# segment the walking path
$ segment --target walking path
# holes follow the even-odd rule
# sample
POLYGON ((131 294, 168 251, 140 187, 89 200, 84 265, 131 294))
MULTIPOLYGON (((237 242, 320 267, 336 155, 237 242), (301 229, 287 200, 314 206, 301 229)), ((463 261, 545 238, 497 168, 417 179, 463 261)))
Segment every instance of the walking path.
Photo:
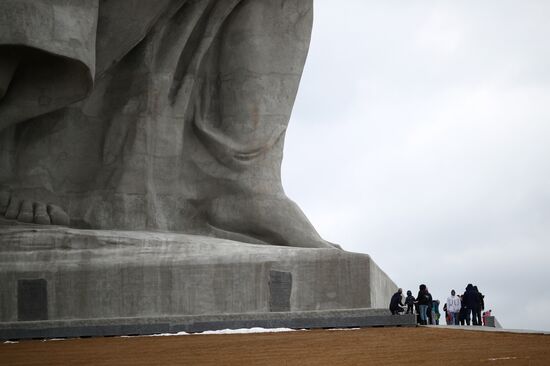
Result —
POLYGON ((22 365, 206 365, 388 365, 420 364, 429 365, 550 365, 550 339, 547 335, 518 333, 500 331, 453 327, 440 327, 366 328, 351 330, 321 330, 274 333, 244 334, 189 335, 156 337, 104 337, 55 341, 22 341, 18 343, 0 343, 0 359, 2 364, 15 366, 22 365))

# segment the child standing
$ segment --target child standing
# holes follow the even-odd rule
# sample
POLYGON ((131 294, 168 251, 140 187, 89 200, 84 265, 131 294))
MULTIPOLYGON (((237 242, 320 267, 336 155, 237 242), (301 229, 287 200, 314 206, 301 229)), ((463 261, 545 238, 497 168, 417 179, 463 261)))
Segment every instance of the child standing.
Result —
POLYGON ((407 305, 407 309, 406 314, 414 314, 414 305, 415 299, 412 295, 412 293, 409 289, 407 292, 407 296, 405 301, 405 305, 407 305))

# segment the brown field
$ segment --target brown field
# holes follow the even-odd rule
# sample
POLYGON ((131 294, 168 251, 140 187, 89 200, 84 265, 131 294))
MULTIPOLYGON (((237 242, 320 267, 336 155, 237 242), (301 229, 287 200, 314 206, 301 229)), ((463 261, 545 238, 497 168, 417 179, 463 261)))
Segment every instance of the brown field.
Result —
POLYGON ((466 331, 447 329, 421 328, 365 328, 359 330, 339 331, 321 330, 277 333, 221 335, 197 335, 185 336, 75 339, 60 341, 23 341, 13 344, 0 344, 0 365, 201 365, 426 365, 550 365, 550 336, 545 335, 466 331))

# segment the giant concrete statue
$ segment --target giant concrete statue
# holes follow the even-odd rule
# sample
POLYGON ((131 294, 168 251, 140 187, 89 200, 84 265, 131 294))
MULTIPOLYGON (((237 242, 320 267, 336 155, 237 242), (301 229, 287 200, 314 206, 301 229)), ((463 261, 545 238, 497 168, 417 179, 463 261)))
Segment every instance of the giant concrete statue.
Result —
POLYGON ((284 137, 308 50, 312 21, 312 0, 0 0, 0 284, 0 339, 193 331, 233 327, 343 327, 399 321, 384 309, 372 312, 369 308, 385 308, 397 286, 366 254, 348 253, 321 239, 299 208, 283 192, 280 174, 284 137))
POLYGON ((23 223, 58 224, 79 228, 168 231, 206 235, 246 242, 309 247, 332 247, 321 239, 302 212, 283 192, 280 174, 284 138, 308 49, 312 24, 312 0, 1 0, 0 10, 0 216, 23 223))

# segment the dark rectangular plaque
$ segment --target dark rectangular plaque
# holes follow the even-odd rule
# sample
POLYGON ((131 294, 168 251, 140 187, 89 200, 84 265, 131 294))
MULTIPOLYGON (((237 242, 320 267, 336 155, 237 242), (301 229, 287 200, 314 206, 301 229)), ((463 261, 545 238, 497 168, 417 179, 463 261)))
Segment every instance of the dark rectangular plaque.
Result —
POLYGON ((47 294, 47 281, 44 279, 35 279, 31 280, 18 280, 18 321, 25 321, 48 320, 47 294))
POLYGON ((270 301, 269 306, 271 312, 283 312, 291 310, 290 301, 291 294, 292 290, 292 275, 290 272, 276 271, 270 271, 269 287, 270 291, 270 301))

